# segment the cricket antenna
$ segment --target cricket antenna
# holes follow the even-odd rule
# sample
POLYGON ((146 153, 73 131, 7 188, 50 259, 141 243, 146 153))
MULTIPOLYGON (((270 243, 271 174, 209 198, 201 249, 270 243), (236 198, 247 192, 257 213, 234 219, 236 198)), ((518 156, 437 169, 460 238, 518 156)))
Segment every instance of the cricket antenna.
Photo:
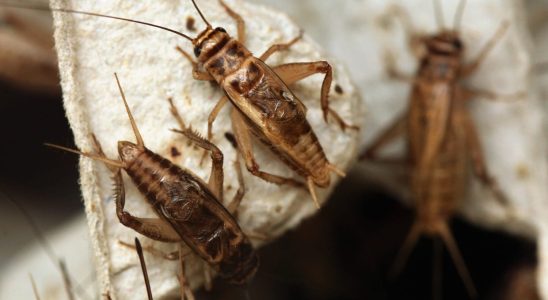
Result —
POLYGON ((212 28, 211 24, 208 22, 199 8, 196 3, 195 0, 191 0, 194 6, 198 12, 202 19, 206 24, 208 28, 212 28))
POLYGON ((445 28, 445 24, 443 16, 443 13, 440 0, 434 0, 434 5, 436 21, 437 24, 440 29, 444 29, 445 28))
POLYGON ((127 113, 131 123, 132 128, 136 138, 137 144, 139 146, 144 147, 144 143, 141 135, 137 127, 136 123, 127 103, 127 101, 122 87, 118 78, 117 73, 114 73, 119 90, 125 106, 126 110, 127 113))
POLYGON ((69 9, 57 8, 51 8, 42 6, 34 5, 30 5, 14 3, 10 3, 0 2, 0 6, 15 8, 25 9, 29 9, 43 11, 53 11, 58 12, 79 14, 99 17, 112 19, 130 22, 148 26, 164 30, 173 33, 182 37, 192 42, 193 38, 176 30, 166 27, 154 24, 147 22, 136 20, 120 17, 106 15, 97 13, 81 11, 69 9))
POLYGON ((460 29, 461 22, 465 6, 466 6, 466 0, 461 0, 457 8, 454 19, 454 30, 457 31, 460 29))

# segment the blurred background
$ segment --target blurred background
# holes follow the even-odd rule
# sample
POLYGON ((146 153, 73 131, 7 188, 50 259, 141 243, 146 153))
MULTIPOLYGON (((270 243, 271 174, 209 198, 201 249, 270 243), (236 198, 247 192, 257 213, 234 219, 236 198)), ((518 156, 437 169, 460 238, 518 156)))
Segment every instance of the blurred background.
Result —
MULTIPOLYGON (((14 10, 0 10, 0 128, 2 145, 0 153, 0 299, 11 299, 6 291, 13 275, 28 283, 28 273, 39 274, 35 277, 41 294, 58 294, 63 284, 54 264, 48 261, 43 249, 36 246, 36 239, 27 220, 10 199, 25 208, 45 234, 58 256, 66 259, 69 272, 76 284, 89 290, 76 292, 79 299, 94 299, 93 289, 94 281, 83 208, 78 183, 77 156, 45 148, 44 141, 73 147, 73 138, 64 114, 49 21, 48 13, 31 13, 14 10)), ((196 299, 430 299, 432 295, 432 278, 434 270, 434 241, 427 238, 421 239, 400 275, 389 279, 387 274, 413 220, 413 212, 384 190, 364 182, 363 168, 357 166, 339 185, 330 199, 320 212, 289 233, 259 250, 262 265, 254 281, 246 288, 235 288, 216 279, 213 291, 198 291, 196 299)), ((485 230, 455 217, 452 228, 481 299, 539 299, 536 290, 536 246, 533 241, 500 232, 485 230)), ((310 1, 291 1, 255 0, 287 12, 302 26, 309 35, 329 51, 335 45, 325 41, 323 16, 310 1)), ((467 299, 466 291, 450 258, 444 250, 441 261, 443 299, 467 299)), ((536 22, 547 22, 548 3, 540 1, 527 1, 528 8, 535 13, 530 16, 532 26, 539 27, 536 22)), ((347 65, 352 65, 352 57, 337 57, 347 65)), ((531 30, 540 37, 543 32, 531 30)))

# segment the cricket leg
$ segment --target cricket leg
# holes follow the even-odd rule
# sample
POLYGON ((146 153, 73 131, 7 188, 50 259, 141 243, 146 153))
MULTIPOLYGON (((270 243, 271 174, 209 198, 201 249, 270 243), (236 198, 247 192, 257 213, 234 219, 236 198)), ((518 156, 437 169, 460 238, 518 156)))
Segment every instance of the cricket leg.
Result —
POLYGON ((489 188, 497 200, 503 205, 509 205, 510 202, 505 193, 501 189, 497 182, 487 169, 480 140, 476 131, 474 125, 467 114, 463 114, 462 118, 463 126, 466 132, 467 143, 470 150, 470 155, 472 162, 474 173, 483 184, 488 188, 489 188))
POLYGON ((223 184, 224 180, 223 169, 223 154, 219 148, 212 143, 202 137, 191 129, 177 130, 173 131, 183 134, 185 136, 197 146, 205 150, 206 151, 210 151, 211 155, 212 163, 209 181, 208 183, 209 187, 218 199, 221 201, 223 200, 223 184))
POLYGON ((193 78, 197 80, 207 81, 214 80, 214 78, 206 71, 200 68, 200 67, 197 62, 193 59, 191 55, 178 46, 177 45, 176 50, 179 52, 190 62, 192 66, 192 70, 193 78))
MULTIPOLYGON (((142 250, 154 256, 162 258, 166 260, 174 261, 179 259, 179 250, 167 253, 154 247, 150 245, 144 245, 146 246, 141 246, 142 250)), ((135 250, 135 246, 129 243, 119 240, 118 239, 118 243, 122 246, 135 250)), ((191 252, 185 254, 187 254, 187 255, 191 252)))
POLYGON ((228 6, 223 0, 219 0, 219 2, 224 8, 231 18, 233 18, 236 22, 237 23, 238 41, 242 43, 243 44, 245 44, 246 40, 245 29, 245 22, 243 18, 237 13, 228 6))
POLYGON ((31 273, 28 274, 30 280, 33 292, 35 299, 35 300, 39 300, 41 299, 37 288, 36 283, 31 273))
POLYGON ((190 288, 186 279, 185 272, 185 263, 184 259, 185 255, 183 255, 183 248, 181 243, 179 246, 179 250, 180 254, 179 257, 179 261, 181 268, 181 272, 177 275, 180 285, 181 300, 195 300, 195 298, 190 288))
POLYGON ((405 121, 408 113, 404 112, 387 128, 382 132, 373 140, 368 148, 361 154, 359 158, 360 160, 369 159, 376 159, 377 152, 383 147, 390 142, 395 138, 403 134, 406 126, 405 121))
POLYGON ((236 109, 232 109, 231 114, 232 123, 234 134, 238 147, 238 151, 244 159, 248 171, 254 175, 268 182, 273 183, 278 185, 287 184, 298 187, 303 187, 302 183, 294 179, 280 176, 261 171, 259 166, 255 160, 249 130, 240 113, 236 109))
POLYGON ((391 79, 406 82, 410 84, 412 84, 416 82, 416 80, 414 76, 406 74, 397 68, 396 65, 394 54, 389 50, 385 50, 384 56, 383 58, 385 62, 385 71, 386 73, 391 79))
POLYGON ((158 218, 143 218, 135 217, 124 210, 125 204, 125 192, 120 169, 118 172, 114 174, 115 188, 115 193, 116 213, 119 220, 124 226, 131 228, 141 234, 155 240, 166 242, 180 242, 181 239, 175 230, 171 226, 169 223, 158 218))
POLYGON ((395 260, 394 264, 391 269, 389 275, 391 278, 395 278, 399 274, 400 274, 404 266, 420 235, 423 229, 421 225, 416 221, 415 221, 412 226, 404 242, 402 247, 398 253, 395 260))
POLYGON ((476 58, 472 62, 467 65, 463 66, 463 67, 460 73, 460 77, 465 77, 469 76, 475 72, 479 68, 481 64, 497 43, 500 40, 507 30, 510 24, 508 21, 503 21, 496 32, 482 49, 476 58))
POLYGON ((343 131, 347 128, 359 130, 358 126, 347 124, 340 115, 329 107, 329 102, 328 97, 332 79, 332 68, 328 62, 324 61, 316 61, 318 62, 294 63, 283 64, 273 68, 273 69, 287 85, 294 83, 312 75, 319 73, 325 74, 321 89, 321 105, 325 122, 328 122, 328 115, 330 114, 337 122, 343 131))
POLYGON ((288 42, 286 43, 275 44, 270 46, 259 58, 260 60, 265 61, 274 53, 279 51, 283 51, 288 49, 294 44, 300 40, 303 36, 303 30, 300 30, 299 35, 294 38, 288 42))
POLYGON ((207 137, 209 141, 211 141, 213 136, 212 132, 212 128, 213 124, 217 117, 219 113, 228 101, 228 97, 224 94, 218 101, 214 108, 213 109, 210 113, 208 117, 208 122, 207 137))
POLYGON ((463 90, 465 99, 478 98, 487 100, 491 101, 512 102, 520 100, 526 97, 527 93, 524 91, 520 91, 515 93, 507 94, 498 94, 494 92, 485 90, 475 89, 471 89, 467 88, 463 90))
POLYGON ((204 280, 204 289, 207 291, 211 291, 212 287, 212 273, 209 265, 204 261, 203 262, 204 280))
POLYGON ((228 205, 227 209, 236 219, 237 217, 237 211, 240 204, 245 194, 245 184, 241 168, 238 153, 235 161, 234 162, 234 166, 237 174, 238 184, 239 182, 239 187, 237 191, 229 205, 228 205))

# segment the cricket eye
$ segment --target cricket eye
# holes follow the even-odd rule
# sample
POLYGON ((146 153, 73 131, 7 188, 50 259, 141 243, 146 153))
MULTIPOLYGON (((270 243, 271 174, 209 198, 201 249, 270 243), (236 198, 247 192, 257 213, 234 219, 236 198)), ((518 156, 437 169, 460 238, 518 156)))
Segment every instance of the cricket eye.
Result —
POLYGON ((196 46, 194 49, 194 53, 196 57, 199 57, 201 53, 201 46, 196 46))
POLYGON ((217 31, 221 32, 226 33, 226 30, 225 29, 221 27, 218 27, 214 30, 217 31))

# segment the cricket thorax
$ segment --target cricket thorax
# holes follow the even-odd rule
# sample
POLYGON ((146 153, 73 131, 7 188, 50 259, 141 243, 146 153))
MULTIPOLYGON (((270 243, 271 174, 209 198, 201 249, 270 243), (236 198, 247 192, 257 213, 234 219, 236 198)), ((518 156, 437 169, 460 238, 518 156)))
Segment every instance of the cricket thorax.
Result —
POLYGON ((215 28, 217 29, 207 31, 201 34, 197 39, 195 50, 195 54, 197 57, 199 62, 203 64, 203 66, 215 79, 219 83, 223 82, 224 77, 240 69, 246 58, 251 56, 251 53, 239 42, 231 37, 221 28, 215 28))

